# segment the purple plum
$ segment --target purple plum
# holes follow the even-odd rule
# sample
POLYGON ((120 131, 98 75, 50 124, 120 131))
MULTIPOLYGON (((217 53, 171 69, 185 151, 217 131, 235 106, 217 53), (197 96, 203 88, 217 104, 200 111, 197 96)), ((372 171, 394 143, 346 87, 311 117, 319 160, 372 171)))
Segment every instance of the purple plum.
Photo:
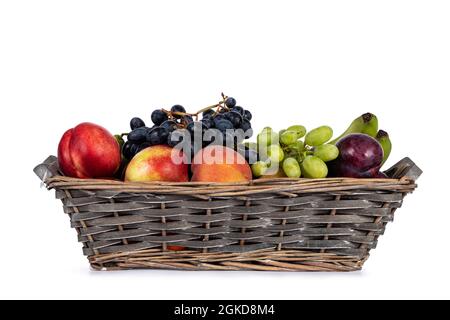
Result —
POLYGON ((383 178, 386 176, 382 176, 379 170, 381 167, 381 165, 370 169, 366 171, 360 171, 355 168, 350 164, 338 159, 332 162, 328 163, 329 171, 330 172, 329 176, 334 177, 338 177, 361 178, 383 178))
POLYGON ((328 163, 329 171, 330 172, 329 176, 340 177, 365 178, 385 178, 385 175, 379 172, 382 164, 384 153, 381 144, 370 136, 363 134, 350 134, 339 140, 336 145, 339 149, 340 153, 339 157, 335 160, 328 163))
POLYGON ((350 134, 339 140, 336 145, 339 149, 340 153, 339 160, 349 165, 360 172, 364 172, 381 165, 384 154, 382 147, 378 141, 368 135, 362 134, 350 134))

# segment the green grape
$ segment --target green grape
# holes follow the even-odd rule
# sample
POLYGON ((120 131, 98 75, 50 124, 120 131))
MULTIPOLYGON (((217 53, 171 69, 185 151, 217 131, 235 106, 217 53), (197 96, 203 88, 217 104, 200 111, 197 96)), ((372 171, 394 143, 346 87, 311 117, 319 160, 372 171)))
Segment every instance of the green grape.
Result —
POLYGON ((315 156, 326 162, 334 160, 339 156, 339 150, 335 145, 327 144, 323 144, 325 145, 318 146, 314 148, 314 156, 315 156))
POLYGON ((286 129, 281 129, 283 130, 280 130, 278 134, 279 134, 280 138, 281 137, 283 133, 287 131, 286 129))
POLYGON ((271 163, 279 163, 283 161, 284 157, 284 152, 282 148, 278 145, 272 145, 267 148, 267 152, 268 160, 270 160, 271 163))
POLYGON ((297 137, 298 139, 304 137, 306 133, 306 128, 304 126, 300 125, 293 125, 288 128, 287 131, 295 131, 297 133, 297 137))
POLYGON ((302 141, 299 140, 295 142, 296 143, 284 147, 283 149, 285 152, 285 158, 291 157, 297 159, 298 159, 299 155, 304 151, 304 145, 302 141))
POLYGON ((299 154, 300 153, 295 150, 291 149, 286 149, 285 151, 284 149, 285 157, 286 158, 297 158, 299 154))
POLYGON ((273 130, 269 128, 265 128, 259 135, 258 133, 257 140, 258 145, 261 149, 261 147, 269 146, 273 144, 278 144, 279 142, 279 138, 278 133, 274 132, 273 131, 273 130))
POLYGON ((305 138, 305 144, 309 145, 310 146, 317 146, 321 145, 325 143, 331 139, 333 135, 333 129, 327 126, 321 126, 308 132, 305 138))
POLYGON ((291 178, 299 178, 301 175, 301 171, 300 166, 296 159, 294 158, 286 158, 284 161, 282 166, 283 170, 288 177, 291 178))
POLYGON ((301 164, 301 171, 304 177, 309 178, 325 178, 328 174, 328 168, 324 161, 323 161, 319 158, 315 156, 307 156, 303 161, 301 164))
POLYGON ((262 161, 258 161, 251 166, 252 172, 254 177, 258 178, 266 174, 268 167, 267 163, 262 161))
POLYGON ((294 143, 289 145, 288 147, 290 150, 294 150, 298 153, 300 153, 304 151, 304 145, 303 141, 299 140, 298 140, 294 143))
POLYGON ((281 144, 288 146, 296 142, 298 138, 298 136, 296 132, 294 131, 288 131, 290 130, 283 132, 280 136, 280 140, 281 144))

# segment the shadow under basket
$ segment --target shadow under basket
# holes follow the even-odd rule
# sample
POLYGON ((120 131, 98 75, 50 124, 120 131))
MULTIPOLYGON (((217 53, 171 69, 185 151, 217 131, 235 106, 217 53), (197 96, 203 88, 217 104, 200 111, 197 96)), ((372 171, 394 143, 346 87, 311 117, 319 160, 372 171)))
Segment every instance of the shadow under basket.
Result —
POLYGON ((61 200, 81 243, 93 270, 149 269, 200 270, 312 271, 359 271, 369 256, 370 250, 376 247, 379 236, 383 234, 387 223, 393 220, 395 211, 400 208, 406 194, 413 192, 417 186, 415 181, 423 172, 407 157, 386 172, 390 179, 357 179, 345 178, 307 179, 259 179, 248 183, 226 184, 200 183, 131 183, 118 181, 94 179, 78 179, 62 176, 58 170, 57 158, 52 156, 35 168, 35 172, 49 189, 56 189, 56 198, 61 200))

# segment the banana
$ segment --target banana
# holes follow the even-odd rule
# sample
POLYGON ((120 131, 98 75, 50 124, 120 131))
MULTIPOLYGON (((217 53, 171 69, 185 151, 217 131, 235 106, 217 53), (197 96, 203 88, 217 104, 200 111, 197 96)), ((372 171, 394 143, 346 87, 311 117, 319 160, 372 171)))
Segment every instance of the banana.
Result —
POLYGON ((392 149, 392 143, 387 132, 381 130, 377 132, 376 139, 379 143, 380 143, 383 149, 384 153, 383 161, 382 164, 384 164, 387 160, 388 159, 392 149))
POLYGON ((334 140, 328 143, 331 144, 335 144, 342 138, 347 135, 355 133, 361 133, 366 134, 372 137, 375 137, 378 131, 378 119, 374 114, 370 113, 366 113, 361 116, 355 119, 344 133, 334 140))

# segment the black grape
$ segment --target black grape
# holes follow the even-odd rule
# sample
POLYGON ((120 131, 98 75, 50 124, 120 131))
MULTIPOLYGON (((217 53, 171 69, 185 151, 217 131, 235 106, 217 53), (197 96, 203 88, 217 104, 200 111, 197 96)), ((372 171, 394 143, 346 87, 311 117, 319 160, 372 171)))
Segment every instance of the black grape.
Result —
POLYGON ((253 132, 250 121, 246 120, 248 119, 243 119, 241 127, 244 132, 246 133, 245 137, 246 139, 251 138, 251 137, 253 134, 253 132))
POLYGON ((132 151, 131 153, 131 148, 133 144, 131 142, 127 141, 123 146, 122 148, 122 152, 123 156, 127 159, 131 159, 133 156, 132 151))
POLYGON ((250 121, 246 120, 248 119, 243 119, 241 127, 244 132, 252 128, 250 121))
POLYGON ((236 106, 236 100, 234 98, 230 97, 226 99, 225 104, 228 108, 232 108, 236 106))
POLYGON ((151 118, 152 122, 156 125, 161 125, 164 121, 168 120, 168 117, 166 113, 161 110, 156 110, 152 112, 151 118))
POLYGON ((132 130, 142 127, 145 127, 145 122, 141 119, 137 117, 134 117, 130 122, 131 131, 132 130))
POLYGON ((244 112, 245 112, 243 108, 239 106, 237 106, 231 109, 231 111, 234 111, 239 113, 240 114, 242 115, 240 116, 244 116, 244 112))
MULTIPOLYGON (((186 113, 186 111, 184 107, 180 105, 175 105, 171 108, 171 112, 182 113, 186 113)), ((182 115, 172 115, 176 118, 182 118, 182 115)))
POLYGON ((226 120, 225 116, 223 114, 219 114, 217 115, 213 118, 214 122, 216 122, 222 120, 226 120))
POLYGON ((214 127, 215 126, 214 121, 212 118, 208 117, 207 118, 203 118, 201 121, 205 126, 208 129, 210 129, 214 127))
POLYGON ((172 132, 177 129, 177 123, 175 121, 171 120, 166 120, 168 121, 163 122, 160 127, 163 128, 167 129, 170 132, 172 132))
POLYGON ((137 144, 132 144, 130 148, 130 151, 131 155, 130 159, 134 157, 139 151, 139 145, 137 144))
POLYGON ((212 109, 210 109, 204 112, 203 113, 202 115, 204 119, 206 116, 211 116, 216 112, 212 109))
POLYGON ((248 120, 249 121, 253 120, 252 119, 252 115, 250 111, 246 110, 244 112, 244 118, 248 120))
POLYGON ((202 122, 192 122, 191 124, 190 122, 186 128, 190 133, 192 136, 194 133, 195 132, 203 132, 208 129, 204 123, 202 122))
POLYGON ((147 127, 142 127, 135 129, 128 134, 127 138, 130 142, 139 144, 140 143, 145 141, 146 140, 146 136, 148 129, 147 127))
POLYGON ((224 115, 226 119, 230 121, 233 124, 234 128, 240 128, 243 119, 241 115, 237 112, 236 111, 233 111, 229 112, 224 115))
POLYGON ((168 138, 169 132, 166 128, 158 127, 153 129, 147 134, 146 141, 148 142, 152 145, 164 144, 166 143, 168 138))
POLYGON ((230 130, 235 128, 234 127, 232 123, 228 120, 224 119, 219 119, 221 120, 215 121, 215 127, 222 132, 226 132, 226 130, 230 130))
POLYGON ((143 142, 145 143, 140 144, 137 152, 139 152, 151 146, 152 145, 148 142, 143 142))

